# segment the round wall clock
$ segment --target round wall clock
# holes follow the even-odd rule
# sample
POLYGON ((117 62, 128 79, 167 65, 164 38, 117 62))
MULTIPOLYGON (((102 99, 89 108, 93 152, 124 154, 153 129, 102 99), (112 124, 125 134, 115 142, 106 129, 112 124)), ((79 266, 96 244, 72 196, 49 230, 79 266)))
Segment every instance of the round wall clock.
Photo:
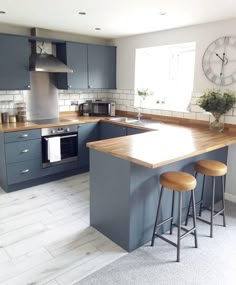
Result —
POLYGON ((209 80, 217 85, 227 86, 236 82, 236 37, 231 37, 226 36, 217 39, 209 45, 204 54, 203 57, 202 65, 204 73, 209 80))

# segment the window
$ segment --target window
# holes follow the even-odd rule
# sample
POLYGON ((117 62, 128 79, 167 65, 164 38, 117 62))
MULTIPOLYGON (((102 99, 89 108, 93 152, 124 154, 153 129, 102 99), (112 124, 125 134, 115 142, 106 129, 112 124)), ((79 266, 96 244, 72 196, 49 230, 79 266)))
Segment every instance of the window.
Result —
POLYGON ((139 106, 154 109, 166 109, 180 111, 186 111, 190 103, 192 93, 195 61, 195 43, 184 43, 182 44, 153 47, 138 49, 136 49, 135 81, 135 90, 147 89, 152 92, 152 96, 147 96, 144 100, 138 95, 135 96, 135 107, 139 106))

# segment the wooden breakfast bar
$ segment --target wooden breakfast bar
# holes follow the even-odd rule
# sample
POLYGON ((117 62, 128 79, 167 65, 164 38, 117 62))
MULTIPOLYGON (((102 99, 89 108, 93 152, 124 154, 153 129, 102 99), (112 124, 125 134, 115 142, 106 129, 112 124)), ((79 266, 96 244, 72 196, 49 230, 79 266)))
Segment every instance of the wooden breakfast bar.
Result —
MULTIPOLYGON (((94 142, 87 144, 90 149, 90 224, 99 231, 129 252, 152 240, 151 239, 160 189, 159 182, 159 177, 161 173, 172 170, 177 171, 183 171, 193 174, 193 165, 195 161, 202 159, 214 159, 222 162, 227 163, 228 145, 236 143, 236 134, 226 131, 222 133, 215 133, 210 131, 206 128, 198 128, 169 125, 165 124, 157 131, 152 131, 140 134, 94 142)), ((166 191, 163 199, 166 206, 162 211, 163 220, 169 216, 171 209, 171 191, 166 191)), ((202 185, 201 177, 199 177, 196 192, 196 200, 199 200, 199 191, 202 185)), ((186 213, 189 200, 189 196, 184 195, 183 206, 186 213)), ((219 183, 216 179, 216 199, 220 198, 218 192, 219 183)), ((210 201, 209 193, 205 190, 206 195, 204 198, 205 202, 210 201)), ((209 185, 210 181, 206 179, 206 185, 209 185)), ((164 231, 168 229, 164 227, 160 230, 164 231)))

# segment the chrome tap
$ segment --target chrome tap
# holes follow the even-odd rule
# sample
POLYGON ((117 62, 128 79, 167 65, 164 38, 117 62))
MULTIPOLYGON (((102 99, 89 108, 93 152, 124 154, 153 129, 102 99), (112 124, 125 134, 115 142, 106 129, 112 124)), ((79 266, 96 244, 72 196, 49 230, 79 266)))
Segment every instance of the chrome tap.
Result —
POLYGON ((141 121, 142 116, 141 113, 141 108, 139 108, 135 107, 136 110, 138 111, 136 116, 139 122, 140 121, 141 121))

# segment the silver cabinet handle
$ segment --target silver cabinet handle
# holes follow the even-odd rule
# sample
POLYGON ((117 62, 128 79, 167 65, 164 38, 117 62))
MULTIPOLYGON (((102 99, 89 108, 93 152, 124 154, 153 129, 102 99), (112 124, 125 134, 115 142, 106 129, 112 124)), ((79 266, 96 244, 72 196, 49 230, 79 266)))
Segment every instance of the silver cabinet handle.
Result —
POLYGON ((24 169, 26 170, 22 170, 21 173, 24 174, 28 173, 29 171, 29 169, 24 169))
POLYGON ((24 134, 20 135, 20 138, 24 138, 28 137, 28 134, 24 134))
POLYGON ((25 149, 20 152, 22 153, 26 153, 30 151, 27 149, 25 149))

